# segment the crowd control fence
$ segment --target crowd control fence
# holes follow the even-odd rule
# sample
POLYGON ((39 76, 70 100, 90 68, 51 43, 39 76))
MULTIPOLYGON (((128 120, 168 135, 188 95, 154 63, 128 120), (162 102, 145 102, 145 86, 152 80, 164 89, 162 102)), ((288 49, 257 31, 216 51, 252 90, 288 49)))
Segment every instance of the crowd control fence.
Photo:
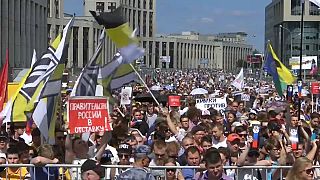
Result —
MULTIPOLYGON (((11 168, 16 170, 14 179, 31 179, 42 180, 43 178, 37 177, 36 168, 44 168, 48 172, 50 172, 50 168, 53 169, 63 169, 59 175, 59 179, 64 180, 72 179, 81 180, 81 165, 65 164, 50 164, 43 166, 36 166, 32 164, 0 164, 1 175, 1 179, 10 179, 9 175, 12 176, 12 170, 7 170, 11 168), (28 176, 25 176, 24 172, 25 168, 29 172, 28 176), (63 173, 68 170, 70 174, 63 173), (18 170, 23 168, 24 170, 18 170)), ((224 172, 236 180, 251 180, 266 179, 270 179, 269 174, 277 171, 280 179, 285 179, 285 175, 287 171, 292 167, 290 166, 241 166, 243 167, 235 166, 224 166, 224 172)), ((165 173, 167 169, 174 169, 182 171, 188 169, 190 172, 190 168, 195 174, 198 172, 202 172, 206 169, 201 168, 198 166, 149 166, 150 173, 155 176, 157 180, 166 180, 166 173, 165 173)), ((107 170, 114 169, 119 169, 124 170, 133 166, 111 165, 102 165, 106 171, 106 175, 108 174, 107 170)), ((316 172, 318 170, 320 175, 320 166, 314 166, 316 172)), ((50 177, 50 173, 46 173, 48 174, 47 179, 52 179, 50 177)), ((103 179, 109 179, 107 176, 103 179)))

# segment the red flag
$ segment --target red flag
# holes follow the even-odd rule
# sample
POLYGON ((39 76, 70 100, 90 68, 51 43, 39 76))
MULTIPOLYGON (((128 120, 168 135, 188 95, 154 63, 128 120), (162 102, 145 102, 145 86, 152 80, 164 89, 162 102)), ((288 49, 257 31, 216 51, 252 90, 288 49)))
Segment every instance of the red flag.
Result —
POLYGON ((7 93, 8 74, 9 59, 8 48, 6 51, 6 61, 2 69, 0 76, 0 111, 2 111, 4 103, 6 99, 7 93))

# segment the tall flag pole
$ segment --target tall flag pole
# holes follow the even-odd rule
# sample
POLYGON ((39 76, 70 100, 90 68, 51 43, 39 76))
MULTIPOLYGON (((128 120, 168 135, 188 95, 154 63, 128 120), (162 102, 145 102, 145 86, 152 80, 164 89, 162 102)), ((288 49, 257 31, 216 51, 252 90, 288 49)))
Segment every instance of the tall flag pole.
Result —
POLYGON ((301 113, 300 112, 301 108, 301 104, 302 96, 301 97, 302 89, 302 83, 303 85, 302 76, 302 64, 303 46, 303 38, 304 20, 304 16, 305 4, 305 0, 301 0, 301 13, 300 32, 300 55, 299 74, 297 82, 298 88, 298 120, 301 120, 301 116, 300 118, 301 113))
POLYGON ((8 75, 9 59, 9 53, 7 48, 6 51, 6 61, 2 69, 0 76, 0 84, 1 82, 0 86, 1 90, 0 88, 0 111, 4 110, 3 109, 3 106, 6 100, 7 94, 8 75))

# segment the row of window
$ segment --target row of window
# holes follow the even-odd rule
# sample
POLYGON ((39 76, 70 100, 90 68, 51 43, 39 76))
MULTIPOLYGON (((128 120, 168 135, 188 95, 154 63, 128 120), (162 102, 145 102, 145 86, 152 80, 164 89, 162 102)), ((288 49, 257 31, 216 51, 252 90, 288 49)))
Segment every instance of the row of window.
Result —
POLYGON ((105 2, 96 2, 96 11, 101 13, 102 12, 111 12, 115 11, 115 10, 117 7, 116 2, 107 2, 107 7, 105 10, 105 2))
MULTIPOLYGON (((301 0, 291 0, 291 15, 301 15, 301 0)), ((320 15, 320 11, 316 5, 310 2, 309 5, 309 15, 320 15)))

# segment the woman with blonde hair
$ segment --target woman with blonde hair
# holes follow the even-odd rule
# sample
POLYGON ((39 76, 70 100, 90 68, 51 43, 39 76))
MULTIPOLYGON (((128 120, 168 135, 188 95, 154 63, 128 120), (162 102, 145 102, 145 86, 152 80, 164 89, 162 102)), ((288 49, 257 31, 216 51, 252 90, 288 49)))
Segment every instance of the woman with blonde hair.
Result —
POLYGON ((286 177, 286 180, 313 180, 314 178, 314 169, 312 166, 312 161, 305 157, 301 157, 297 159, 296 159, 293 165, 289 171, 286 177))

